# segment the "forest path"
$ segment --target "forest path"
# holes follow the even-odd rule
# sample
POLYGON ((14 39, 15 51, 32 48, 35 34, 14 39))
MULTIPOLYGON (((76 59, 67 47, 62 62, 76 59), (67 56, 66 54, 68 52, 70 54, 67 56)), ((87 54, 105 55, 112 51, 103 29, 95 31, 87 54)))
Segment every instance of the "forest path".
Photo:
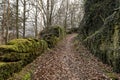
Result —
POLYGON ((71 35, 67 35, 66 39, 65 39, 58 44, 55 48, 49 51, 45 54, 44 54, 35 60, 35 65, 38 67, 35 70, 35 72, 33 74, 32 80, 111 80, 106 76, 105 72, 107 71, 108 73, 112 69, 105 65, 93 56, 90 53, 81 43, 80 46, 79 51, 76 51, 75 47, 73 43, 73 40, 76 35, 77 34, 69 34, 71 35))

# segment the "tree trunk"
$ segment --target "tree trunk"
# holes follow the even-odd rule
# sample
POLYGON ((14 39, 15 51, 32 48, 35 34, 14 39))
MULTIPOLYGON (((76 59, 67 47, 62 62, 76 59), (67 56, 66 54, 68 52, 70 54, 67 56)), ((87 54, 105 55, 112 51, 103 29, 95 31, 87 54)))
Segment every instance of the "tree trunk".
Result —
POLYGON ((49 0, 47 0, 47 15, 46 13, 47 19, 47 26, 48 28, 50 24, 49 23, 49 0))
POLYGON ((6 7, 5 3, 6 5, 6 0, 4 0, 4 9, 3 14, 2 27, 2 34, 1 32, 2 38, 2 44, 4 44, 5 40, 5 32, 6 20, 6 7))
POLYGON ((36 7, 35 5, 36 9, 35 20, 35 37, 36 39, 38 34, 38 30, 37 25, 38 27, 37 23, 38 19, 37 20, 38 14, 38 13, 37 9, 38 11, 37 7, 38 9, 37 4, 37 0, 36 2, 36 7))
POLYGON ((8 0, 7 4, 8 2, 7 13, 7 18, 6 27, 5 40, 5 44, 7 44, 9 36, 9 32, 8 34, 9 30, 9 26, 10 16, 10 4, 9 0, 8 0))
POLYGON ((52 17, 54 5, 54 0, 51 0, 51 8, 49 16, 49 26, 53 25, 52 24, 52 17))
POLYGON ((23 38, 25 38, 25 32, 26 28, 25 30, 26 24, 25 25, 26 21, 26 0, 24 0, 24 4, 22 5, 24 5, 24 9, 23 18, 23 38))
POLYGON ((18 17, 19 5, 18 4, 19 0, 16 0, 16 38, 19 38, 19 28, 18 21, 19 17, 18 17))
POLYGON ((65 22, 64 26, 65 28, 65 32, 67 29, 67 25, 68 27, 67 23, 67 19, 68 13, 68 0, 66 2, 66 9, 65 18, 65 22))

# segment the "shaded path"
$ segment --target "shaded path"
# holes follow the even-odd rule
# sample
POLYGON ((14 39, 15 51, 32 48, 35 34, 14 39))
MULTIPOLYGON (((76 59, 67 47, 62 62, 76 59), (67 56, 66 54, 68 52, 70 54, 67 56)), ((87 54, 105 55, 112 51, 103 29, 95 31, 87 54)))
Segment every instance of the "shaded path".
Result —
POLYGON ((104 75, 105 71, 112 71, 108 67, 100 62, 94 57, 93 57, 87 49, 85 49, 85 47, 80 44, 80 47, 79 52, 75 50, 74 46, 72 41, 76 34, 71 34, 73 35, 68 35, 63 41, 59 43, 57 47, 36 59, 35 62, 37 66, 37 67, 34 73, 33 74, 33 80, 106 80, 104 79, 109 80, 109 77, 108 79, 105 73, 104 75))

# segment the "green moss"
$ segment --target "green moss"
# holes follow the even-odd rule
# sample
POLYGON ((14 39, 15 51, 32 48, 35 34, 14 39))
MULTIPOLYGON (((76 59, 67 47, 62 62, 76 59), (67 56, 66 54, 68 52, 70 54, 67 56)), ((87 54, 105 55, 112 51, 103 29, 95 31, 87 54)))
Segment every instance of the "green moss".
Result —
POLYGON ((1 66, 5 65, 5 62, 0 62, 0 66, 1 66))
POLYGON ((42 52, 43 52, 48 49, 48 45, 46 41, 44 40, 40 40, 39 42, 42 52))
POLYGON ((10 43, 9 41, 7 45, 1 45, 0 47, 0 51, 1 53, 8 52, 16 52, 23 53, 21 52, 25 53, 30 52, 34 52, 35 50, 39 45, 39 44, 38 40, 30 39, 13 39, 15 40, 11 40, 10 43))
POLYGON ((5 54, 1 56, 0 57, 0 61, 9 62, 14 62, 19 61, 26 58, 28 55, 29 57, 29 53, 12 53, 8 54, 5 54))
MULTIPOLYGON (((17 47, 13 45, 1 45, 0 48, 0 52, 5 52, 17 51, 17 47)), ((1 54, 2 54, 3 53, 1 53, 1 54)))
POLYGON ((54 47, 57 43, 59 40, 60 39, 55 36, 51 36, 51 39, 49 40, 50 44, 50 47, 54 47))
POLYGON ((51 48, 55 46, 59 40, 60 39, 55 36, 49 36, 51 37, 47 40, 46 40, 48 44, 48 47, 51 48))
MULTIPOLYGON (((116 50, 119 48, 119 26, 117 25, 115 25, 113 38, 113 46, 114 50, 116 50)), ((116 53, 116 51, 114 51, 114 56, 118 56, 119 54, 120 53, 116 53)))
MULTIPOLYGON (((33 61, 37 57, 42 53, 48 49, 48 45, 50 49, 51 48, 55 46, 58 42, 59 40, 63 38, 64 34, 64 32, 62 28, 58 27, 53 27, 49 29, 47 35, 45 34, 47 33, 44 33, 45 37, 44 35, 43 40, 31 39, 32 38, 26 39, 16 39, 12 40, 6 45, 1 45, 0 48, 0 61, 2 62, 2 61, 6 63, 0 63, 0 80, 4 80, 11 76, 13 73, 18 72, 25 66, 33 61)), ((30 76, 29 72, 28 74, 26 74, 24 79, 22 80, 29 80, 30 76)))
POLYGON ((118 76, 116 74, 112 73, 107 73, 107 76, 112 80, 119 80, 118 76))
POLYGON ((64 35, 65 37, 65 32, 63 27, 59 26, 54 26, 47 28, 43 30, 40 34, 40 37, 48 43, 48 47, 51 48, 55 46, 59 40, 63 39, 64 35))
POLYGON ((47 47, 47 42, 43 40, 32 39, 28 38, 30 39, 16 39, 10 41, 10 43, 9 41, 7 45, 1 45, 0 48, 0 53, 1 53, 0 57, 0 61, 8 62, 10 63, 0 63, 0 80, 2 80, 6 79, 11 76, 14 72, 17 72, 23 68, 21 67, 23 67, 30 63, 31 62, 42 53, 46 50, 47 50, 48 46, 47 47))
POLYGON ((17 49, 18 47, 17 52, 28 52, 32 51, 35 46, 35 41, 32 39, 13 39, 15 40, 11 40, 8 44, 9 45, 13 45, 17 47, 17 49))
POLYGON ((22 68, 22 64, 20 60, 19 62, 9 63, 3 64, 5 65, 0 66, 0 80, 5 80, 9 77, 12 76, 13 73, 16 72, 20 71, 22 68))
POLYGON ((8 45, 13 45, 17 44, 17 45, 21 43, 29 43, 30 45, 30 42, 26 39, 13 39, 15 40, 10 40, 12 41, 8 42, 8 45))
POLYGON ((59 26, 55 26, 55 29, 59 31, 59 38, 62 39, 63 39, 63 38, 65 35, 65 29, 63 27, 59 26))
POLYGON ((31 74, 28 72, 23 78, 22 80, 31 80, 31 74))

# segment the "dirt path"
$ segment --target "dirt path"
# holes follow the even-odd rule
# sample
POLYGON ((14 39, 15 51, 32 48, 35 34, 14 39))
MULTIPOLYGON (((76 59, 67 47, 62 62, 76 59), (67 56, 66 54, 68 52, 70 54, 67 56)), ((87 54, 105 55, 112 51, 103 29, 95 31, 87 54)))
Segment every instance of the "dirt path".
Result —
POLYGON ((94 57, 90 54, 90 53, 84 46, 80 45, 81 46, 78 53, 75 49, 74 50, 72 39, 77 35, 75 34, 71 34, 73 35, 68 35, 62 42, 58 44, 58 46, 54 49, 39 57, 36 61, 37 67, 33 75, 33 80, 111 80, 106 76, 105 71, 111 71, 110 68, 100 62, 94 57))

